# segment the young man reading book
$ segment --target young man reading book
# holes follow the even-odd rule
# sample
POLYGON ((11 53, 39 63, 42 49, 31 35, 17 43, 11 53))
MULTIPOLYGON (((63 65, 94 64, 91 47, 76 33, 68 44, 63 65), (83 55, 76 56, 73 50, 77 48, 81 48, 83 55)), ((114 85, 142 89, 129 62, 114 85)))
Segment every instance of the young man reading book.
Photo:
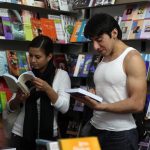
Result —
POLYGON ((57 112, 59 111, 64 113, 68 110, 70 98, 69 94, 64 92, 65 89, 70 88, 71 84, 70 83, 70 79, 66 71, 60 69, 56 69, 53 63, 53 43, 50 38, 46 36, 41 35, 34 38, 29 45, 29 58, 30 64, 32 68, 32 71, 36 77, 33 78, 32 82, 35 87, 28 96, 19 90, 18 92, 14 94, 10 101, 8 103, 8 108, 12 113, 19 107, 21 107, 21 110, 14 124, 12 131, 11 144, 10 146, 17 148, 17 150, 36 150, 36 144, 35 140, 37 139, 56 140, 58 139, 58 135, 57 112))
POLYGON ((144 107, 147 89, 146 72, 144 61, 143 61, 139 52, 135 49, 125 44, 121 39, 122 33, 118 24, 116 20, 111 16, 107 14, 101 13, 93 16, 87 23, 85 27, 84 33, 85 37, 89 38, 93 43, 94 49, 104 57, 98 65, 94 74, 95 91, 97 95, 103 98, 103 101, 100 103, 87 97, 81 99, 76 97, 79 100, 83 102, 94 110, 93 116, 88 124, 83 128, 82 132, 82 136, 98 136, 102 149, 103 150, 138 150, 138 135, 135 122, 132 113, 136 113, 142 111, 144 107), (88 128, 89 132, 84 129, 88 128))

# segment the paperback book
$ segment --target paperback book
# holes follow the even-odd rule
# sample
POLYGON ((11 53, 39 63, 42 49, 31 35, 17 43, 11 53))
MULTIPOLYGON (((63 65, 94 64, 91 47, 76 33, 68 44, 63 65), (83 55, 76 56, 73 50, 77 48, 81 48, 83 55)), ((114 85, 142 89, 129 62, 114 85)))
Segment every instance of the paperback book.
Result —
POLYGON ((66 89, 65 92, 71 94, 69 95, 81 97, 87 96, 99 102, 102 102, 102 98, 92 93, 80 88, 74 88, 72 89, 66 89))
POLYGON ((26 93, 24 94, 29 94, 31 89, 33 88, 33 84, 31 82, 32 80, 35 76, 32 71, 28 71, 23 73, 18 77, 18 79, 12 75, 8 73, 4 74, 3 76, 7 84, 9 89, 13 92, 17 92, 19 88, 20 90, 21 88, 22 92, 26 93))

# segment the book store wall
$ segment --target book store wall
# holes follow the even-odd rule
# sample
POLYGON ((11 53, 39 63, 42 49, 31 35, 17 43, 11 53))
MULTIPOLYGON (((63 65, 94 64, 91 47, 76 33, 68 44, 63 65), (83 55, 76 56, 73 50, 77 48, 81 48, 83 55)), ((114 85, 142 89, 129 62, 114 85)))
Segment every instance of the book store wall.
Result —
MULTIPOLYGON (((66 70, 67 70, 70 76, 72 87, 80 87, 86 89, 93 87, 92 77, 96 67, 100 59, 98 55, 94 53, 92 45, 90 41, 84 37, 83 33, 87 20, 93 15, 100 12, 106 12, 114 16, 117 20, 123 32, 123 40, 129 45, 140 51, 147 67, 147 80, 149 85, 150 75, 149 69, 150 59, 150 41, 149 43, 150 35, 150 13, 148 13, 150 9, 150 1, 122 0, 110 1, 106 3, 104 1, 94 0, 96 1, 89 0, 85 1, 77 0, 73 3, 72 0, 67 1, 71 3, 58 3, 54 0, 47 0, 46 3, 39 1, 30 0, 26 1, 0 2, 0 76, 2 76, 7 71, 15 76, 19 76, 22 73, 30 69, 30 66, 27 60, 28 60, 27 46, 34 37, 41 33, 52 38, 55 44, 54 50, 54 62, 57 68, 61 67, 66 70), (131 11, 137 12, 142 9, 140 15, 133 15, 131 11), (15 72, 10 69, 14 67, 18 70, 15 72), (16 56, 12 60, 10 59, 12 54, 16 56), (137 27, 137 33, 132 31, 137 27), (130 10, 130 14, 126 15, 128 10, 130 10), (137 26, 133 27, 135 21, 137 26)), ((60 121, 64 137, 75 137, 79 136, 80 129, 81 129, 85 122, 89 120, 92 114, 92 110, 82 104, 71 98, 70 110, 64 115, 59 118, 63 120, 63 125, 60 121)), ((138 116, 137 121, 140 127, 140 132, 149 131, 150 127, 149 121, 150 117, 150 110, 149 105, 150 97, 149 92, 147 92, 147 98, 144 113, 138 116)), ((0 114, 5 109, 7 100, 9 100, 12 94, 2 77, 0 77, 0 110, 0 114)), ((149 91, 150 86, 148 86, 148 91, 149 91)))

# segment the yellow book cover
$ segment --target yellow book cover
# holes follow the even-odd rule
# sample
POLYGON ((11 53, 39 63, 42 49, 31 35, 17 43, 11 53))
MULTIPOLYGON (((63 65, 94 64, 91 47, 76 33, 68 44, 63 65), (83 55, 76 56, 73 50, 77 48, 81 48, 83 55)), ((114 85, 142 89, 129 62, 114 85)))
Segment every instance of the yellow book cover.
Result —
POLYGON ((101 150, 99 142, 97 137, 79 137, 81 138, 77 138, 61 139, 59 140, 60 148, 62 150, 101 150))

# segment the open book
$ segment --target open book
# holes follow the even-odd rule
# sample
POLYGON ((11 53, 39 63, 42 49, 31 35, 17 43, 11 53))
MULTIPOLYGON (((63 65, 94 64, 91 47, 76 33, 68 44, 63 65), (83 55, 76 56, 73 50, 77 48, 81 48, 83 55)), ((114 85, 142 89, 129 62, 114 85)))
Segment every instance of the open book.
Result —
POLYGON ((84 97, 82 96, 87 96, 99 102, 102 102, 102 98, 92 93, 80 88, 75 88, 71 89, 66 89, 65 92, 75 96, 84 97))
POLYGON ((35 76, 32 71, 28 71, 23 73, 18 77, 18 79, 14 76, 8 73, 4 74, 3 76, 9 88, 13 93, 18 91, 18 89, 21 89, 23 93, 24 92, 25 94, 29 94, 30 92, 31 87, 33 87, 32 83, 31 82, 31 81, 35 76))

